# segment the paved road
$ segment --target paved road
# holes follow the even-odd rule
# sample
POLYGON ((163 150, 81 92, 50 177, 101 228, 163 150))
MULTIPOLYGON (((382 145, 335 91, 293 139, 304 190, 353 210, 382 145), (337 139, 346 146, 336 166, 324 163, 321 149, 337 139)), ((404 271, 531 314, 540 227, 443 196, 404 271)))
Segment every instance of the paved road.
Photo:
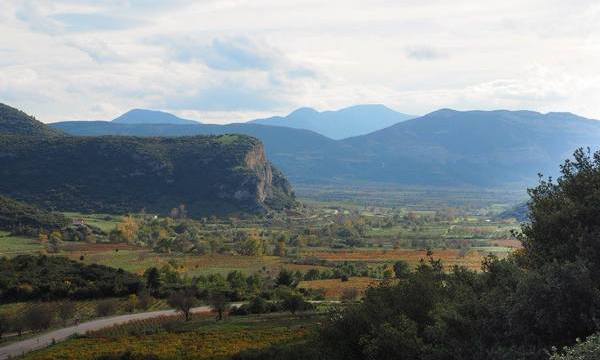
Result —
MULTIPOLYGON (((41 349, 51 345, 53 341, 58 342, 62 341, 76 334, 84 334, 89 331, 99 330, 108 327, 125 323, 134 320, 139 320, 153 318, 163 316, 176 315, 176 310, 165 310, 159 311, 131 314, 98 319, 83 323, 77 325, 56 330, 25 340, 13 343, 0 348, 0 360, 2 360, 21 355, 31 351, 41 349)), ((192 313, 210 312, 210 307, 206 306, 202 306, 192 309, 192 313)), ((238 306, 241 304, 232 304, 232 306, 238 306)))

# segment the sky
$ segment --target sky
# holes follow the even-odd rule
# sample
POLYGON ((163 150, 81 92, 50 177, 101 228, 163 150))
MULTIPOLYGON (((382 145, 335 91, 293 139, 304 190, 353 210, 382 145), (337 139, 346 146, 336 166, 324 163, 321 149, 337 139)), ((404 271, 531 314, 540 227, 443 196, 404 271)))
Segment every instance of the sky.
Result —
POLYGON ((158 109, 208 123, 237 122, 274 115, 284 115, 304 105, 321 110, 332 110, 358 104, 379 103, 401 112, 418 115, 442 108, 467 109, 526 109, 544 112, 566 111, 600 120, 600 1, 574 0, 257 0, 79 0, 0 0, 0 102, 19 108, 45 122, 112 119, 132 108, 158 109))

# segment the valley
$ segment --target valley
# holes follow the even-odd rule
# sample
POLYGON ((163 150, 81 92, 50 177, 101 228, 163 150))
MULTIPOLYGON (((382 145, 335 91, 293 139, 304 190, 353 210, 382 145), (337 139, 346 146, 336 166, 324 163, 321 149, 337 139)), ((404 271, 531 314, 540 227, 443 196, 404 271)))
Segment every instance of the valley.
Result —
MULTIPOLYGON (((133 110, 113 122, 81 122, 57 124, 52 130, 21 111, 3 105, 6 120, 0 139, 0 163, 4 180, 0 185, 0 353, 20 349, 24 359, 160 359, 183 358, 214 359, 269 359, 318 358, 320 348, 346 359, 344 337, 335 333, 358 312, 366 312, 361 321, 372 322, 371 303, 406 296, 405 300, 380 307, 383 312, 417 303, 415 310, 448 297, 458 310, 462 291, 510 291, 476 283, 490 275, 495 266, 513 266, 529 252, 530 216, 539 216, 531 202, 546 186, 544 182, 528 192, 516 185, 527 177, 517 170, 531 161, 539 168, 564 152, 563 148, 592 141, 597 125, 569 115, 499 112, 462 113, 443 110, 359 137, 334 140, 307 130, 249 123, 229 126, 194 124, 166 113, 133 110), (492 130, 525 126, 511 136, 464 144, 445 131, 467 133, 483 121, 491 121, 492 130), (518 153, 528 154, 519 136, 542 139, 534 155, 515 160, 518 153), (402 168, 402 175, 377 168, 380 156, 390 156, 402 168), (560 131, 572 141, 557 147, 548 143, 560 131), (546 133, 534 127, 542 120, 546 133), (471 172, 486 174, 479 181, 471 172), (394 147, 387 146, 392 132, 394 147)), ((585 170, 588 155, 581 149, 572 156, 585 170)), ((522 276, 519 267, 502 276, 522 276)), ((501 306, 487 299, 484 306, 501 306)))

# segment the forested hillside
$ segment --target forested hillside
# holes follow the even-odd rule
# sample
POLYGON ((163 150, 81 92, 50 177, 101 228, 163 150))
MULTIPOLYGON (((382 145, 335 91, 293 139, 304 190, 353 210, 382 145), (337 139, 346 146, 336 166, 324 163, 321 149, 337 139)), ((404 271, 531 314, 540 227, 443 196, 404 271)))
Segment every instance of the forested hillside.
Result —
POLYGON ((49 231, 63 228, 69 224, 69 220, 61 214, 46 211, 30 205, 19 202, 4 196, 0 196, 0 230, 5 230, 20 234, 28 234, 37 235, 37 232, 41 230, 49 231))
POLYGON ((59 136, 64 134, 62 132, 47 126, 41 122, 21 111, 1 103, 0 104, 0 134, 24 135, 31 136, 59 136))
MULTIPOLYGON (((189 215, 208 215, 241 212, 260 212, 270 208, 279 209, 294 205, 294 196, 290 186, 281 173, 273 168, 266 158, 262 144, 256 139, 242 135, 204 136, 177 138, 93 137, 50 136, 55 130, 44 132, 41 124, 41 131, 35 135, 24 135, 16 131, 5 134, 0 132, 0 194, 47 208, 78 211, 135 212, 143 210, 164 213, 183 205, 189 215)), ((17 128, 39 125, 21 112, 17 128)), ((0 118, 0 123, 7 124, 14 121, 0 118)))

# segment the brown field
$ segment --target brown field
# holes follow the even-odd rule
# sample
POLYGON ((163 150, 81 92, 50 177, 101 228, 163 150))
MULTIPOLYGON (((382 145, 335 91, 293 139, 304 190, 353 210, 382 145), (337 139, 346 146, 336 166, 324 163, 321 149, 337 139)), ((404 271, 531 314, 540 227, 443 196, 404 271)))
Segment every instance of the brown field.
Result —
POLYGON ((489 243, 493 246, 503 247, 510 248, 518 249, 522 248, 522 244, 519 240, 511 239, 503 239, 499 240, 493 240, 489 243))
MULTIPOLYGON (((380 262, 390 262, 403 260, 414 266, 418 264, 421 259, 426 259, 426 250, 408 250, 404 249, 394 250, 384 250, 357 249, 353 250, 343 250, 339 251, 333 250, 305 251, 304 256, 337 262, 342 261, 357 261, 377 263, 380 262)), ((462 257, 460 251, 455 249, 447 249, 445 250, 433 250, 433 257, 436 259, 441 259, 445 267, 450 267, 455 265, 464 266, 474 270, 480 270, 481 265, 484 255, 476 251, 470 251, 462 257)))
POLYGON ((373 278, 361 277, 351 277, 346 281, 342 281, 339 279, 313 280, 300 282, 299 288, 312 289, 316 290, 320 289, 324 290, 324 296, 328 299, 340 299, 341 296, 344 290, 354 288, 358 290, 361 296, 368 287, 377 285, 379 281, 373 278))

